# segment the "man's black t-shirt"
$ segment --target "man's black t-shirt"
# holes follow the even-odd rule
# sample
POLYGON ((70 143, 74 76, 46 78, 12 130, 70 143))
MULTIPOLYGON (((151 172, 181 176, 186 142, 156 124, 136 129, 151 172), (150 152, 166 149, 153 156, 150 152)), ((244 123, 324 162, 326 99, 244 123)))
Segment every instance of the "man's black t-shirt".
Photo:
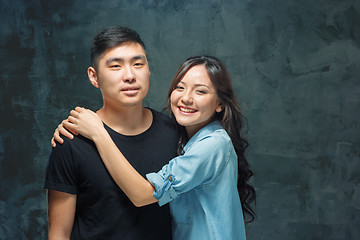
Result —
MULTIPOLYGON (((59 144, 53 149, 48 162, 44 187, 48 189, 55 190, 77 195, 75 219, 71 239, 126 239, 130 240, 155 239, 171 239, 171 219, 168 205, 159 208, 157 203, 138 208, 134 206, 113 180, 104 165, 93 142, 79 135, 72 140, 64 139, 64 144, 59 144)), ((176 155, 177 135, 173 122, 169 117, 161 113, 151 110, 153 115, 153 122, 150 128, 141 134, 134 136, 124 136, 104 125, 117 146, 135 169, 143 176, 148 173, 158 171, 176 155)))

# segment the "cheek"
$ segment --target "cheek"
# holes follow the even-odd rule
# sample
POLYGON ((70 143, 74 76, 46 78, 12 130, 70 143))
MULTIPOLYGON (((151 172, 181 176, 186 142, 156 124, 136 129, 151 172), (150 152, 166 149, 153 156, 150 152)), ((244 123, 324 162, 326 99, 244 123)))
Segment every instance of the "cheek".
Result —
POLYGON ((138 73, 137 77, 137 81, 142 82, 140 83, 144 86, 143 87, 149 88, 150 82, 150 72, 144 71, 146 72, 142 72, 138 73))
POLYGON ((176 104, 177 101, 175 100, 177 99, 175 91, 173 91, 170 96, 170 99, 171 105, 176 104))
POLYGON ((149 80, 144 80, 143 84, 142 82, 142 87, 146 89, 147 92, 149 89, 150 84, 149 80))
POLYGON ((171 96, 170 94, 170 101, 171 109, 177 108, 178 98, 179 100, 178 94, 175 93, 175 92, 172 92, 171 96))
POLYGON ((115 79, 116 79, 113 75, 106 73, 100 73, 98 76, 98 80, 100 85, 105 86, 109 86, 113 85, 116 81, 115 79))
POLYGON ((205 113, 210 115, 215 114, 218 103, 212 99, 202 99, 202 100, 197 102, 197 105, 199 109, 205 113))

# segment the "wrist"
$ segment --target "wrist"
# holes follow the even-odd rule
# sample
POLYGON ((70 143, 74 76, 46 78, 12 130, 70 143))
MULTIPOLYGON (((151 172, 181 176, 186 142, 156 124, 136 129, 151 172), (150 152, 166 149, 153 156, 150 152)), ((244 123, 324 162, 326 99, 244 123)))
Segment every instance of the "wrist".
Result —
POLYGON ((96 130, 92 136, 91 135, 91 140, 95 142, 98 141, 100 141, 105 138, 108 134, 108 133, 104 127, 103 127, 96 129, 96 130))

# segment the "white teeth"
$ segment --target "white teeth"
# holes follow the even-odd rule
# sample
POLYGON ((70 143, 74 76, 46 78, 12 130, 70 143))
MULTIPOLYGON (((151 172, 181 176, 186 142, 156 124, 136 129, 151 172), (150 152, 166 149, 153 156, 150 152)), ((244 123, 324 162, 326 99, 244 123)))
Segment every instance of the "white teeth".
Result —
POLYGON ((182 112, 191 113, 195 112, 195 110, 188 109, 180 107, 180 109, 182 112))

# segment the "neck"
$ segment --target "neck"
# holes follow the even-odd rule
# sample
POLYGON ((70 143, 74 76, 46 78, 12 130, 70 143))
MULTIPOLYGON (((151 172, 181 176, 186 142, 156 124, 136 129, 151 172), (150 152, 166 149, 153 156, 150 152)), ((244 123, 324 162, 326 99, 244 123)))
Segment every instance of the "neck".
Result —
POLYGON ((196 130, 185 127, 188 138, 189 139, 191 139, 193 135, 198 131, 196 130))
POLYGON ((194 135, 201 129, 207 125, 211 122, 212 122, 212 119, 210 119, 206 121, 198 124, 189 126, 185 126, 186 131, 189 139, 193 137, 193 135, 194 135))
POLYGON ((151 110, 144 108, 141 104, 133 106, 119 106, 115 108, 104 105, 102 108, 97 111, 97 113, 104 123, 114 130, 124 135, 137 135, 142 133, 148 129, 151 125, 153 120, 151 110))

